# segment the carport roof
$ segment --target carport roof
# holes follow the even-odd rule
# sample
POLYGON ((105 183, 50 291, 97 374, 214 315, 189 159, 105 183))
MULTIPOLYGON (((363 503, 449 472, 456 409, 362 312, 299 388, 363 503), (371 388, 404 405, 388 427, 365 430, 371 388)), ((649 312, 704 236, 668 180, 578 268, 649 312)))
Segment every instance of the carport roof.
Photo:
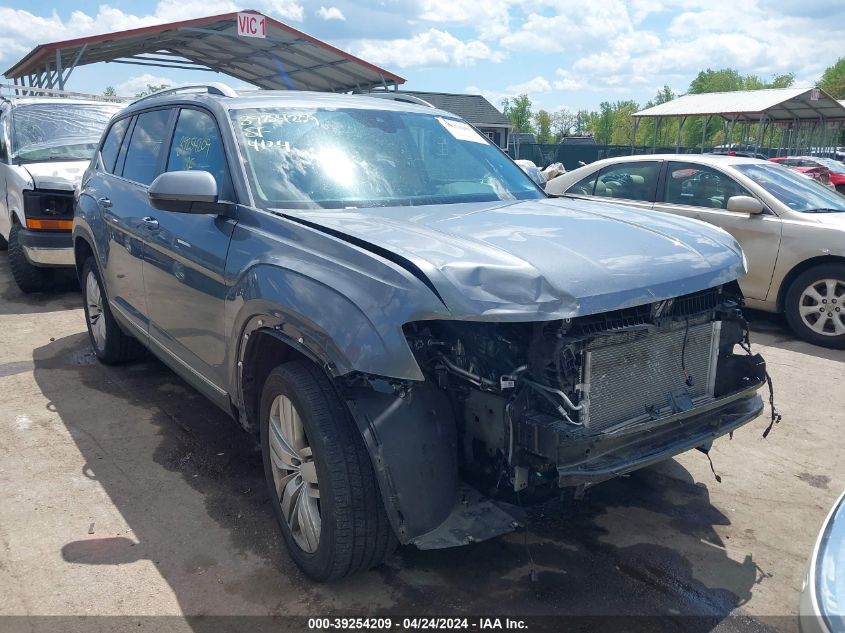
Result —
MULTIPOLYGON (((356 57, 274 19, 266 16, 267 38, 238 36, 237 11, 224 14, 39 45, 4 73, 9 80, 28 78, 31 84, 46 87, 62 87, 75 66, 104 62, 187 69, 217 71, 263 88, 327 91, 340 92, 398 85, 406 82, 404 78, 356 57)), ((249 10, 240 13, 262 14, 249 10)))
POLYGON ((635 113, 634 117, 673 117, 713 115, 731 119, 735 118, 752 121, 767 120, 799 120, 816 121, 820 119, 833 120, 845 119, 845 104, 837 101, 821 89, 811 88, 785 88, 747 91, 722 92, 684 95, 673 100, 635 113))

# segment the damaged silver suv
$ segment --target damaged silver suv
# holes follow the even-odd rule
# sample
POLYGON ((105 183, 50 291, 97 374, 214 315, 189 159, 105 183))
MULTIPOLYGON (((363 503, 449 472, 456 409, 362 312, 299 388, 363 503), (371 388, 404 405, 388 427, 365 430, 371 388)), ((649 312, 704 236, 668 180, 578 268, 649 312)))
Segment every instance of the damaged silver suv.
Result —
POLYGON ((313 579, 330 580, 378 565, 399 542, 425 549, 450 547, 494 537, 520 526, 515 497, 538 499, 564 488, 590 485, 710 443, 755 418, 764 406, 757 392, 766 379, 764 361, 750 353, 737 278, 745 272, 742 252, 729 234, 702 222, 580 200, 548 198, 511 160, 467 123, 444 111, 383 98, 309 93, 235 92, 223 85, 168 91, 134 102, 112 121, 84 178, 74 221, 74 246, 91 343, 103 363, 129 360, 142 344, 261 439, 266 477, 276 514, 293 560, 313 579))

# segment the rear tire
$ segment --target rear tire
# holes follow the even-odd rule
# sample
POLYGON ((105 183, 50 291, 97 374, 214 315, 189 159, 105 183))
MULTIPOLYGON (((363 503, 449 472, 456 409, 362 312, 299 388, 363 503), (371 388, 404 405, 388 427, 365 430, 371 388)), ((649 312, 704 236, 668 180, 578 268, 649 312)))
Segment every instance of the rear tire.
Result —
POLYGON ((321 369, 308 361, 293 361, 280 366, 271 372, 264 385, 261 402, 261 442, 266 481, 272 504, 291 557, 307 576, 318 581, 334 580, 381 564, 396 547, 397 541, 387 517, 373 468, 362 437, 344 404, 321 369))
POLYGON ((13 278, 21 291, 27 294, 35 293, 44 291, 51 278, 50 271, 46 269, 32 265, 27 259, 23 248, 19 242, 18 235, 21 229, 20 224, 14 224, 11 228, 8 244, 9 262, 13 278))
POLYGON ((836 349, 845 349, 845 264, 831 263, 813 267, 798 275, 787 291, 784 308, 787 321, 797 336, 813 344, 836 349))
POLYGON ((140 343, 134 338, 126 334, 115 320, 110 309, 97 265, 93 257, 88 257, 82 266, 81 283, 83 305, 89 337, 97 358, 105 364, 116 364, 126 362, 137 357, 142 350, 140 343))

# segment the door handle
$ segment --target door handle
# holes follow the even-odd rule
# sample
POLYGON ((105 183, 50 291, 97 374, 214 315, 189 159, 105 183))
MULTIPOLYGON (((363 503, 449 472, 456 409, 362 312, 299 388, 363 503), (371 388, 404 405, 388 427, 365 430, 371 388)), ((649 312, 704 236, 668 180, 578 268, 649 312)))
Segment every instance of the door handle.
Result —
POLYGON ((143 224, 149 229, 159 229, 159 224, 158 220, 152 217, 148 216, 142 219, 143 224))
POLYGON ((100 207, 105 208, 109 208, 113 205, 110 199, 106 197, 102 197, 97 199, 97 203, 100 207))

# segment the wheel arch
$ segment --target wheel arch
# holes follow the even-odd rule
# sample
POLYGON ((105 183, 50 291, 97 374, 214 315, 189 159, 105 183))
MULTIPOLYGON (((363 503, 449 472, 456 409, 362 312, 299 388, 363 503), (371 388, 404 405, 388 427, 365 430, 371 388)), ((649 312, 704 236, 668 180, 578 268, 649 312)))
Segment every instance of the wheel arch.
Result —
POLYGON ((790 287, 794 281, 799 275, 808 270, 817 266, 829 264, 845 264, 845 257, 836 255, 821 255, 803 261, 795 265, 784 277, 779 287, 776 305, 778 312, 784 312, 786 296, 790 287))
POLYGON ((241 425, 250 433, 258 434, 260 428, 259 421, 262 390, 267 378, 275 367, 293 360, 308 360, 319 366, 323 365, 314 354, 273 328, 261 327, 250 332, 245 333, 243 337, 244 342, 238 364, 238 392, 241 416, 239 416, 241 425))

